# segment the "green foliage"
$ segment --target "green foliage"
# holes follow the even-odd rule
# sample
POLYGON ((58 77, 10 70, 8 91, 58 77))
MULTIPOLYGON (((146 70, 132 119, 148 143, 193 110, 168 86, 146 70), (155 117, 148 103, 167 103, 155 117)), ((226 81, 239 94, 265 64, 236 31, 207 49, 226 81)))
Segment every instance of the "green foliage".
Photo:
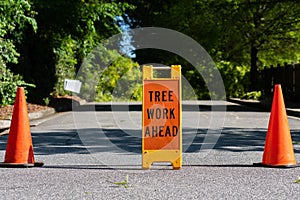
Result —
POLYGON ((142 75, 138 64, 130 59, 122 56, 115 50, 107 50, 103 47, 99 46, 85 59, 77 78, 82 81, 82 85, 80 95, 83 98, 90 101, 105 101, 138 100, 142 100, 142 89, 141 85, 142 75))
POLYGON ((296 184, 300 183, 300 177, 299 177, 293 182, 296 183, 298 183, 296 184))
POLYGON ((250 84, 249 77, 250 68, 246 66, 238 66, 229 62, 222 61, 217 63, 217 67, 219 70, 222 76, 226 92, 226 96, 229 97, 239 98, 246 99, 251 99, 256 100, 260 99, 262 95, 261 91, 254 91, 248 92, 249 84, 250 84))
POLYGON ((27 27, 32 27, 35 32, 37 29, 37 25, 35 19, 32 17, 36 14, 32 9, 29 1, 25 0, 4 0, 0 2, 0 106, 12 104, 14 103, 16 93, 16 89, 19 85, 25 87, 25 91, 27 93, 26 86, 34 87, 34 85, 26 83, 20 75, 15 75, 6 67, 10 63, 18 63, 18 58, 20 55, 15 45, 19 45, 22 41, 24 33, 27 27))
POLYGON ((33 98, 41 100, 46 97, 51 93, 55 96, 60 95, 69 94, 69 92, 63 90, 63 82, 65 78, 73 79, 79 68, 84 58, 103 40, 115 34, 120 32, 115 21, 115 16, 124 14, 125 11, 133 8, 127 3, 120 3, 116 1, 98 0, 74 0, 70 1, 60 0, 51 1, 45 0, 31 0, 35 12, 39 14, 34 16, 38 26, 36 33, 26 28, 24 43, 18 45, 20 54, 20 62, 14 71, 21 72, 26 80, 36 84, 37 88, 31 92, 33 98))
POLYGON ((299 45, 300 28, 299 30, 300 20, 299 15, 300 9, 300 5, 298 1, 268 0, 256 0, 250 1, 236 0, 228 1, 225 0, 221 1, 213 1, 211 8, 215 10, 216 16, 218 16, 221 33, 218 48, 222 53, 222 59, 242 65, 246 65, 250 66, 250 89, 259 89, 259 78, 257 70, 264 67, 262 66, 270 63, 277 64, 276 62, 288 61, 295 61, 300 53, 299 45))
POLYGON ((102 40, 120 32, 120 30, 115 22, 115 17, 123 14, 128 9, 134 8, 127 3, 118 3, 114 1, 98 0, 92 0, 88 1, 82 0, 69 1, 61 0, 51 1, 43 0, 35 1, 35 5, 39 14, 37 18, 40 30, 39 34, 46 39, 51 40, 54 49, 62 48, 64 42, 71 38, 76 41, 77 45, 75 55, 78 64, 81 63, 82 59, 90 53, 94 47, 98 45, 102 40))
MULTIPOLYGON (((271 48, 267 50, 262 49, 259 55, 260 60, 260 68, 258 69, 264 69, 265 66, 271 66, 271 65, 275 66, 279 64, 280 65, 284 65, 284 63, 293 63, 291 62, 298 63, 300 60, 300 45, 298 45, 300 42, 300 35, 299 31, 288 31, 284 34, 285 36, 284 37, 290 38, 288 45, 286 40, 285 39, 281 40, 273 41, 273 45, 278 47, 276 48, 271 48)), ((299 23, 298 28, 300 31, 300 25, 299 23)))
POLYGON ((50 101, 51 100, 47 97, 48 98, 43 98, 44 103, 47 107, 49 105, 50 101))
POLYGON ((7 63, 18 63, 19 54, 17 50, 16 45, 22 41, 24 32, 27 27, 30 26, 36 31, 37 27, 36 22, 33 17, 35 14, 31 9, 30 1, 24 0, 4 0, 0 2, 0 106, 6 105, 13 104, 15 99, 16 93, 16 88, 19 86, 25 87, 25 93, 26 91, 26 86, 34 87, 34 85, 25 82, 20 75, 14 75, 7 67, 7 63))
POLYGON ((14 103, 15 98, 16 94, 16 88, 20 86, 25 88, 25 93, 27 93, 26 87, 28 86, 31 87, 36 87, 32 84, 29 84, 24 81, 20 75, 15 75, 0 62, 0 106, 10 105, 14 103))
POLYGON ((124 186, 127 190, 129 186, 128 175, 126 175, 126 179, 125 177, 124 181, 120 182, 112 182, 115 184, 119 186, 124 186))
POLYGON ((23 38, 24 31, 27 26, 31 26, 36 32, 37 26, 36 22, 34 18, 35 12, 30 9, 32 9, 29 1, 25 0, 2 0, 0 3, 0 58, 2 65, 6 65, 8 63, 17 63, 19 54, 16 48, 16 44, 20 43, 23 38))
POLYGON ((223 79, 224 84, 226 92, 226 96, 229 97, 242 97, 245 93, 247 91, 247 87, 249 84, 249 67, 245 66, 237 66, 229 62, 222 61, 217 63, 217 67, 219 70, 223 79))
MULTIPOLYGON (((299 1, 272 0, 203 0, 176 0, 156 1, 146 0, 140 1, 128 0, 138 8, 128 14, 133 18, 135 18, 139 26, 156 26, 168 28, 179 31, 191 37, 201 44, 216 62, 225 61, 232 63, 238 66, 245 66, 249 67, 251 78, 251 83, 243 86, 251 87, 259 83, 258 78, 257 69, 261 69, 265 65, 284 63, 299 62, 300 56, 300 18, 299 14, 300 10, 300 5, 299 1), (139 13, 147 13, 147 15, 142 15, 139 13)), ((235 67, 224 71, 232 71, 232 73, 239 74, 239 69, 234 73, 235 67)), ((228 79, 223 72, 223 78, 228 80, 233 77, 227 73, 228 79)), ((143 62, 143 58, 139 58, 143 62)), ((239 93, 234 95, 240 95, 240 91, 239 93)), ((233 92, 233 89, 228 89, 233 92)))
POLYGON ((261 91, 250 91, 252 92, 247 92, 241 96, 242 99, 246 99, 259 100, 262 96, 262 95, 261 91))
POLYGON ((77 47, 77 44, 75 40, 73 40, 70 36, 65 38, 62 42, 60 47, 54 50, 57 59, 56 62, 55 71, 56 81, 52 95, 55 96, 70 94, 72 94, 64 89, 64 80, 67 79, 75 79, 76 73, 75 65, 77 64, 77 61, 75 56, 77 47))
MULTIPOLYGON (((197 99, 209 99, 210 97, 210 96, 209 92, 205 86, 204 79, 203 81, 202 77, 199 72, 194 69, 190 69, 192 70, 182 71, 182 72, 184 76, 189 82, 193 88, 195 92, 196 96, 197 94, 197 99)), ((190 98, 192 97, 186 97, 184 93, 185 88, 182 88, 183 92, 182 91, 183 99, 190 98)))
MULTIPOLYGON (((89 0, 75 0, 71 1, 59 0, 52 1, 44 0, 1 0, 0 5, 0 55, 1 69, 9 72, 1 75, 2 80, 14 80, 6 66, 12 67, 12 63, 19 64, 14 68, 9 68, 16 72, 22 72, 24 79, 37 85, 36 92, 42 91, 44 97, 53 90, 53 95, 70 94, 62 88, 65 77, 73 80, 83 61, 98 44, 113 35, 121 31, 116 22, 116 16, 121 16, 128 13, 129 19, 134 27, 147 26, 156 26, 174 29, 190 36, 203 46, 216 62, 224 80, 227 96, 234 97, 257 98, 260 92, 250 92, 250 74, 252 75, 251 81, 257 83, 257 69, 261 69, 266 65, 296 62, 300 61, 300 7, 298 1, 271 0, 201 0, 173 0, 157 1, 145 0, 141 1, 129 0, 125 1, 89 0)), ((88 92, 83 94, 87 99, 100 101, 121 100, 129 99, 134 100, 141 100, 141 83, 137 81, 141 75, 137 64, 126 58, 120 57, 116 52, 110 51, 86 60, 87 67, 82 78, 89 81, 82 86, 83 90, 87 91, 91 85, 95 95, 88 92), (101 63, 95 61, 100 58, 101 63)), ((191 67, 184 67, 183 74, 192 86, 199 99, 208 99, 211 95, 207 89, 201 75, 191 67)), ((137 52, 137 62, 144 63, 154 62, 158 63, 187 65, 173 55, 159 52, 155 54, 146 52, 142 54, 137 52)), ((207 74, 211 74, 208 68, 204 68, 207 74)), ((213 77, 205 77, 211 81, 213 77)), ((23 80, 19 77, 19 81, 23 80)))
POLYGON ((96 87, 96 94, 95 101, 127 101, 129 100, 134 101, 142 101, 142 83, 141 85, 142 76, 141 72, 137 63, 132 61, 131 59, 119 56, 111 65, 104 69, 101 75, 99 84, 96 87))

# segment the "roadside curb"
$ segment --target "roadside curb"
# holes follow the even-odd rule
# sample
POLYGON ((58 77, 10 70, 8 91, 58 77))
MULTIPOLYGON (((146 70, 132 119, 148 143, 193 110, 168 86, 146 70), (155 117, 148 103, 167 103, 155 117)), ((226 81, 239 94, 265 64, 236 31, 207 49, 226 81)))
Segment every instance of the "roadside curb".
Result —
MULTIPOLYGON (((87 102, 84 100, 75 100, 70 98, 66 98, 60 97, 62 98, 58 98, 56 104, 51 106, 53 106, 53 107, 43 110, 35 112, 29 113, 28 112, 28 116, 30 121, 30 126, 35 126, 41 122, 42 121, 44 121, 41 119, 47 118, 57 113, 69 111, 73 110, 73 109, 85 104, 87 102)), ((11 120, 12 119, 7 119, 3 120, 0 120, 0 130, 10 128, 11 120)), ((3 131, 5 132, 0 133, 1 136, 2 134, 3 133, 8 131, 3 131)))
MULTIPOLYGON (((55 114, 56 112, 54 108, 50 108, 48 109, 39 111, 31 113, 28 113, 29 120, 32 121, 48 117, 55 114)), ((6 119, 8 120, 0 120, 0 131, 1 129, 5 129, 9 128, 11 123, 11 119, 6 119)))
MULTIPOLYGON (((272 103, 270 101, 266 102, 268 101, 250 100, 246 100, 235 98, 228 98, 227 101, 250 107, 253 107, 261 109, 261 110, 270 112, 271 110, 272 103)), ((300 117, 300 104, 292 103, 290 102, 286 102, 286 111, 288 116, 300 117)))
POLYGON ((270 111, 271 109, 272 102, 263 101, 255 100, 248 100, 236 98, 228 98, 227 101, 250 107, 254 107, 260 109, 264 111, 270 111))

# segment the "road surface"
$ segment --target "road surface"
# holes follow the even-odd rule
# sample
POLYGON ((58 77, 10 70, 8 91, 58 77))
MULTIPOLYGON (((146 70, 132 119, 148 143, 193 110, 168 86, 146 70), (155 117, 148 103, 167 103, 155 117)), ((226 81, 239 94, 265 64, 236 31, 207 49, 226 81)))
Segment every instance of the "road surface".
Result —
MULTIPOLYGON (((193 104, 183 105, 183 168, 179 170, 171 170, 171 166, 167 163, 158 163, 152 166, 152 170, 141 170, 141 112, 133 107, 128 111, 116 106, 112 111, 99 111, 96 106, 91 110, 91 106, 72 112, 60 113, 38 125, 31 128, 36 161, 43 161, 46 165, 41 168, 15 169, 0 168, 1 192, 1 199, 175 199, 299 199, 300 194, 299 185, 293 182, 300 176, 300 168, 290 168, 286 169, 253 167, 253 163, 261 162, 270 113, 261 111, 231 103, 226 103, 226 113, 223 104, 216 103, 212 107, 210 102, 200 102, 201 106, 193 104), (128 175, 128 184, 118 185, 113 182, 123 182, 128 175)), ((295 155, 298 163, 300 159, 300 122, 298 118, 290 117, 289 123, 294 144, 295 155)), ((4 158, 7 136, 0 136, 0 158, 4 158)))

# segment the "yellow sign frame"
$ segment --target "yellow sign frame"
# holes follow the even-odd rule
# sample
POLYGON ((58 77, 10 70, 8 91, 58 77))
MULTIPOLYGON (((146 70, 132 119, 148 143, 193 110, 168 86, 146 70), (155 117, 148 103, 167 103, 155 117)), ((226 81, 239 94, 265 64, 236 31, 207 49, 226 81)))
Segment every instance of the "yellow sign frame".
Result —
MULTIPOLYGON (((181 94, 181 65, 172 65, 170 69, 171 69, 171 78, 153 78, 153 66, 149 65, 150 66, 143 66, 143 89, 142 118, 143 116, 142 123, 142 169, 150 169, 153 162, 168 162, 172 163, 173 169, 182 169, 182 117, 181 94), (148 106, 149 102, 145 103, 146 99, 145 98, 145 83, 150 80, 154 83, 157 82, 161 84, 164 81, 174 81, 178 86, 178 92, 177 96, 178 104, 178 108, 179 110, 175 113, 180 116, 175 116, 179 119, 178 122, 178 128, 177 135, 175 136, 179 143, 176 149, 146 149, 147 145, 145 141, 146 140, 145 133, 145 121, 146 103, 148 106)), ((160 69, 159 67, 155 69, 160 69)))

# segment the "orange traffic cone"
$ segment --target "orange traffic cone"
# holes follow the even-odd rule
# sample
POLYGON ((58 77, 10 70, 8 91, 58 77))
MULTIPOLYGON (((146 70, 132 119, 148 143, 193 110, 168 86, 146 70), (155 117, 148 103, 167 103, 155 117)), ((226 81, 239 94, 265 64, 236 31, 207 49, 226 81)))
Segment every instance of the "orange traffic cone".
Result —
POLYGON ((279 85, 275 85, 274 97, 273 98, 271 113, 269 123, 268 130, 266 138, 264 152, 262 162, 261 164, 264 166, 275 167, 292 167, 296 166, 296 162, 290 131, 286 111, 282 92, 280 83, 279 85))
POLYGON ((25 97, 24 88, 18 86, 16 96, 10 129, 7 142, 5 158, 4 163, 0 163, 0 167, 26 167, 43 166, 43 163, 34 163, 34 155, 31 135, 30 130, 30 126, 27 109, 26 101, 25 97))

